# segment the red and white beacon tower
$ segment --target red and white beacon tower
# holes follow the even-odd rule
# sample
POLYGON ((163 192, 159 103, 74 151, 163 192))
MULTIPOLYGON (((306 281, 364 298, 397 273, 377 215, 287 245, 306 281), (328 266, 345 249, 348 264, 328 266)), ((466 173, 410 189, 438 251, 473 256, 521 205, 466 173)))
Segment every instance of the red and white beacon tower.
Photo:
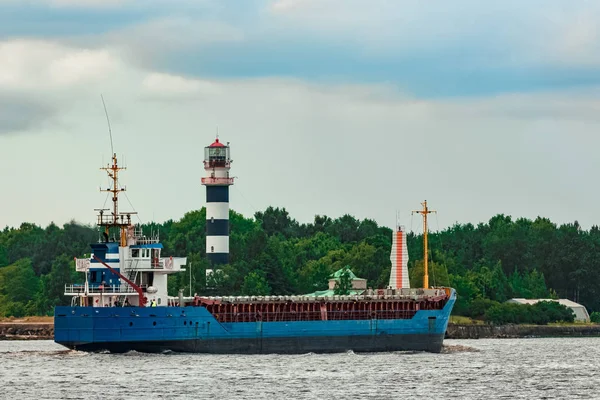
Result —
POLYGON ((234 184, 234 178, 229 176, 229 172, 231 165, 229 142, 227 145, 222 144, 217 137, 215 141, 209 146, 205 147, 204 164, 204 168, 206 172, 206 176, 201 179, 202 185, 206 186, 206 251, 209 262, 213 265, 227 264, 229 261, 229 186, 234 184))

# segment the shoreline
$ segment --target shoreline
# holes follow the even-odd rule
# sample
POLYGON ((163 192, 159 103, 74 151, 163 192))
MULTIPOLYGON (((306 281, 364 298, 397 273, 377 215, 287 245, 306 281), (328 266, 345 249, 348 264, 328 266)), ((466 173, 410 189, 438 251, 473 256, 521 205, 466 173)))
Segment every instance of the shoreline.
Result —
POLYGON ((566 337, 600 337, 600 325, 595 324, 547 325, 501 325, 471 324, 457 324, 449 323, 446 333, 445 339, 496 339, 506 338, 508 339, 521 338, 566 337))
POLYGON ((54 333, 54 325, 53 321, 38 321, 16 320, 14 321, 6 321, 0 322, 0 340, 52 340, 54 333))
MULTIPOLYGON (((515 338, 568 337, 600 337, 600 325, 589 324, 583 325, 503 325, 499 326, 480 324, 461 324, 449 323, 444 339, 495 339, 504 338, 508 339, 515 338)), ((53 321, 25 321, 16 320, 0 322, 0 340, 53 340, 54 328, 53 321)))

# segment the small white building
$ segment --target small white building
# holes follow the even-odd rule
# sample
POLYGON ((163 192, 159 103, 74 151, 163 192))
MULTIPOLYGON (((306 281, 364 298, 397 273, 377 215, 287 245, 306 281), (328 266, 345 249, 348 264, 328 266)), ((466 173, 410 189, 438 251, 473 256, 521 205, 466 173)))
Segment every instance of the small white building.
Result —
POLYGON ((567 299, 534 299, 514 298, 507 301, 510 303, 527 304, 532 305, 537 303, 541 301, 552 301, 557 302, 563 305, 572 310, 575 316, 575 321, 580 322, 590 322, 590 317, 586 308, 582 305, 567 299))

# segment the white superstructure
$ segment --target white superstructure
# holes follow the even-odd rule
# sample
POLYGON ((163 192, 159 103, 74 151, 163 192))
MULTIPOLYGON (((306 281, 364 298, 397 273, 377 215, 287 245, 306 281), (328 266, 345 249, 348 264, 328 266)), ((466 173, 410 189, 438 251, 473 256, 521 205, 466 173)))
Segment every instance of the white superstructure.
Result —
POLYGON ((163 246, 159 241, 158 235, 145 236, 140 227, 131 223, 132 212, 123 213, 119 212, 118 195, 126 190, 118 185, 118 174, 123 168, 118 166, 116 154, 112 158, 112 165, 102 168, 107 171, 109 177, 112 181, 111 187, 100 190, 112 194, 113 209, 100 209, 98 216, 98 227, 102 228, 102 239, 97 243, 91 244, 92 252, 89 258, 75 259, 76 271, 85 273, 85 283, 79 284, 65 285, 65 296, 72 296, 72 305, 101 307, 124 306, 159 306, 168 304, 167 275, 179 272, 186 263, 186 257, 162 257, 163 246))

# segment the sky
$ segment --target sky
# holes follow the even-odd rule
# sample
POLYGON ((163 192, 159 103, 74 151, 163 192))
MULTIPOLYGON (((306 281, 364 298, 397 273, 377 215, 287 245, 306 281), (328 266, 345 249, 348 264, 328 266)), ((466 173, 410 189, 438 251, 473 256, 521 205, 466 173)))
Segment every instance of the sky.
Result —
POLYGON ((557 223, 579 221, 585 229, 600 222, 598 173, 600 169, 600 2, 544 0, 489 2, 475 0, 435 1, 405 0, 145 0, 0 0, 0 226, 18 226, 23 222, 62 224, 72 220, 91 225, 107 197, 98 189, 107 185, 106 175, 99 168, 110 161, 111 147, 101 96, 107 101, 115 151, 127 168, 120 177, 128 192, 120 210, 137 210, 141 222, 173 220, 205 205, 203 151, 216 137, 230 144, 236 183, 230 190, 230 207, 248 217, 269 206, 284 207, 300 222, 311 222, 316 214, 337 217, 347 213, 393 227, 397 212, 401 223, 416 229, 421 220, 411 214, 425 198, 437 214, 431 228, 442 229, 455 223, 484 222, 498 213, 527 218, 546 217, 557 223))

